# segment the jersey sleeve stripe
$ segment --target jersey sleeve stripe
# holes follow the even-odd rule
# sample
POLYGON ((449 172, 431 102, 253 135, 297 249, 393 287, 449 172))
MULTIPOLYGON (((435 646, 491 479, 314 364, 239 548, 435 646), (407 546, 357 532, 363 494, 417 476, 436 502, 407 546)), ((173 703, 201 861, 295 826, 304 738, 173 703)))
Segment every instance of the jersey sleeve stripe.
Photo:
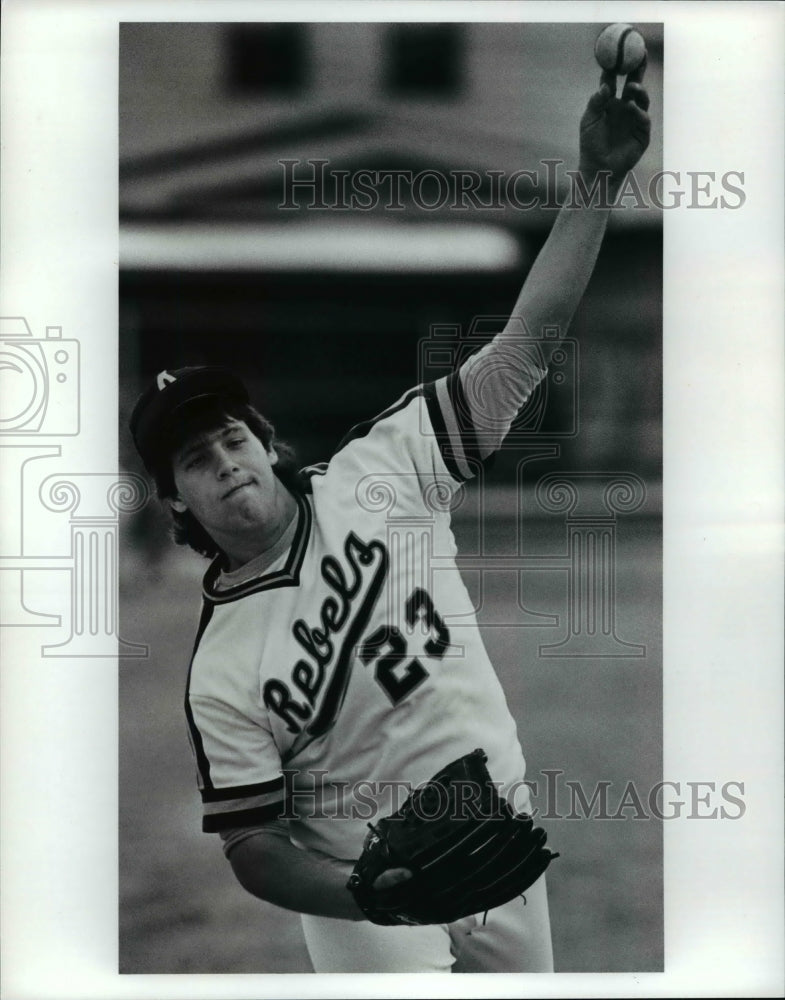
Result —
POLYGON ((460 437, 454 419, 452 433, 445 420, 445 412, 450 413, 451 406, 444 384, 444 380, 440 380, 442 384, 436 383, 429 384, 425 390, 425 397, 430 421, 438 443, 442 458, 450 473, 457 481, 462 482, 469 477, 469 470, 466 462, 460 437), (439 399, 440 395, 444 395, 444 403, 439 399))
POLYGON ((451 375, 434 383, 419 385, 405 393, 398 401, 375 417, 353 427, 338 446, 336 454, 353 441, 369 434, 375 425, 410 405, 417 397, 424 397, 430 420, 442 457, 449 472, 460 483, 474 475, 470 459, 480 461, 480 453, 475 429, 457 370, 451 375))
POLYGON ((429 410, 443 457, 448 468, 459 481, 463 481, 475 475, 474 469, 481 461, 480 451, 475 430, 458 372, 454 372, 448 377, 439 380, 433 385, 434 393, 433 402, 429 404, 429 410))
POLYGON ((240 796, 229 799, 218 801, 208 799, 204 801, 204 816, 234 813, 238 811, 260 808, 275 808, 280 811, 284 803, 285 797, 280 789, 271 794, 252 796, 240 796))
POLYGON ((283 810, 283 800, 272 804, 241 809, 228 812, 205 814, 202 821, 202 831, 206 833, 214 833, 234 828, 268 822, 279 818, 283 810))
POLYGON ((462 481, 467 479, 472 475, 466 459, 464 446, 455 412, 450 398, 447 380, 442 378, 434 386, 436 399, 445 430, 438 438, 442 454, 449 467, 448 454, 453 458, 453 462, 457 466, 459 474, 456 478, 462 481))
POLYGON ((266 796, 272 793, 280 793, 284 787, 284 780, 282 776, 268 781, 251 784, 219 788, 202 788, 201 793, 202 803, 213 803, 255 797, 266 796))
POLYGON ((463 382, 460 376, 460 370, 455 370, 446 379, 446 385, 450 399, 452 412, 456 420, 467 459, 471 462, 481 462, 482 458, 479 444, 469 402, 466 397, 463 382))

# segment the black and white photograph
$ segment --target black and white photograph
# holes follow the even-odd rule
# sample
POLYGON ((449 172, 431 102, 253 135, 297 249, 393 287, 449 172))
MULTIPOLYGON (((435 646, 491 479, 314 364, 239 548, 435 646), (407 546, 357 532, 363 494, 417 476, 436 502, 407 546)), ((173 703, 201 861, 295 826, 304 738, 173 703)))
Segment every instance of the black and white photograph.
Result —
POLYGON ((129 635, 144 626, 149 658, 120 664, 120 969, 129 972, 643 972, 663 969, 662 823, 674 794, 662 786, 661 551, 662 247, 662 25, 285 22, 120 25, 120 390, 135 451, 122 465, 153 478, 158 497, 130 523, 121 553, 121 618, 129 635), (184 690, 190 753, 180 723, 184 690))
POLYGON ((5 996, 388 996, 398 983, 419 994, 591 996, 600 983, 606 995, 778 995, 783 985, 782 826, 781 618, 782 288, 782 155, 762 158, 764 124, 783 132, 778 4, 710 5, 715 23, 688 4, 352 4, 69 4, 71 23, 44 2, 3 35, 5 108, 30 116, 5 128, 2 410, 4 733, 26 777, 3 764, 5 996), (34 957, 28 898, 55 893, 37 914, 71 983, 34 957), (749 79, 764 109, 744 111, 735 36, 760 45, 749 79), (34 51, 54 68, 22 93, 34 51))

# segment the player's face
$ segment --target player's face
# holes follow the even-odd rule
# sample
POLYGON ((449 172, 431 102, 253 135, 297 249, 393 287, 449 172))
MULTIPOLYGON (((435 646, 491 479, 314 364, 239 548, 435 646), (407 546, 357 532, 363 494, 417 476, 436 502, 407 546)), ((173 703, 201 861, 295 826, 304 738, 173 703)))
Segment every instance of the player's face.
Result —
POLYGON ((232 537, 245 538, 249 531, 257 531, 263 536, 274 530, 281 508, 281 492, 283 488, 273 471, 277 456, 274 449, 268 451, 242 420, 229 419, 225 425, 194 437, 173 455, 173 472, 177 495, 171 502, 174 509, 181 512, 189 510, 221 547, 230 550, 232 537))

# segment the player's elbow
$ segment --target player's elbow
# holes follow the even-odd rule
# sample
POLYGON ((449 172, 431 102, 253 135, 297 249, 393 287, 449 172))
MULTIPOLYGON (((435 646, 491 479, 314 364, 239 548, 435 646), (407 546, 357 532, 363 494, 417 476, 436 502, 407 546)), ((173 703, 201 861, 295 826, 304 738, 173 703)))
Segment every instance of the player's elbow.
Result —
POLYGON ((269 899, 271 888, 268 883, 267 874, 275 868, 266 846, 266 838, 260 836, 246 839, 232 846, 227 853, 227 857, 232 870, 237 880, 246 891, 261 899, 269 899))

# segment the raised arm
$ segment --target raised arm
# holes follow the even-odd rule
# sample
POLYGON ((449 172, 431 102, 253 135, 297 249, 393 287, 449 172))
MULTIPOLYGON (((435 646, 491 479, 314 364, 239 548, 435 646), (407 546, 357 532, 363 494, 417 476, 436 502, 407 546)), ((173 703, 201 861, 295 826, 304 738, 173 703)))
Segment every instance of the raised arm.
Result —
POLYGON ((542 327, 556 328, 563 338, 594 268, 610 214, 610 208, 628 171, 638 162, 649 143, 648 95, 642 85, 645 63, 627 79, 620 99, 616 97, 616 77, 611 73, 603 73, 599 90, 590 98, 580 123, 580 174, 588 192, 596 181, 607 184, 607 197, 603 196, 600 205, 569 204, 562 208, 545 243, 529 273, 504 329, 485 347, 467 360, 461 368, 461 380, 474 421, 483 458, 499 447, 514 418, 544 374, 543 362, 547 365, 559 339, 539 340, 542 327))

